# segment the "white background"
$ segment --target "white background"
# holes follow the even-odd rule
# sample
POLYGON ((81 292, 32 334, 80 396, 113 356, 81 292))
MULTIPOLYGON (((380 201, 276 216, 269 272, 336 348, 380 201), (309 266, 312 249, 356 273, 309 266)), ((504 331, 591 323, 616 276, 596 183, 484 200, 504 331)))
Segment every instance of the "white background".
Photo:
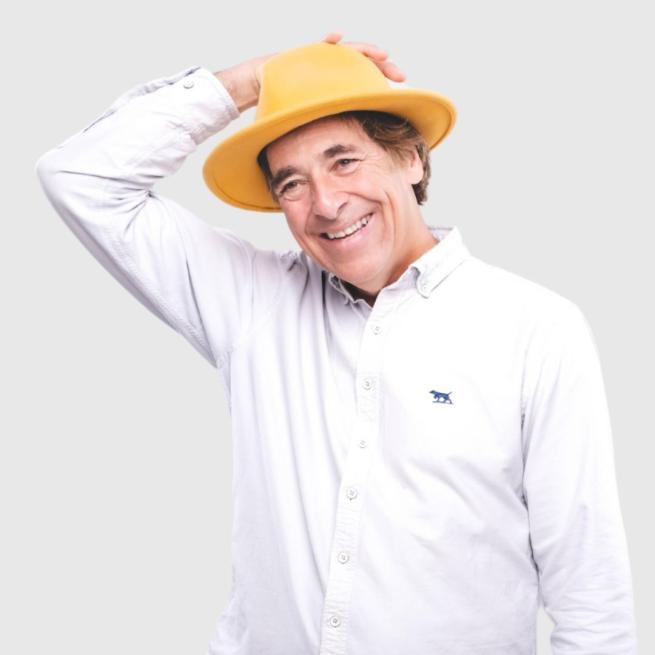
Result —
MULTIPOLYGON (((613 428, 618 483, 633 571, 640 654, 654 653, 652 477, 654 427, 653 280, 655 117, 652 3, 629 1, 372 2, 175 3, 139 2, 94 3, 65 1, 16 9, 3 20, 3 237, 0 241, 0 282, 2 286, 0 508, 0 652, 9 654, 204 653, 230 588, 231 458, 229 415, 218 374, 176 333, 152 315, 99 266, 61 222, 38 185, 33 166, 40 155, 86 125, 128 87, 199 64, 215 72, 246 59, 320 40, 327 31, 343 29, 346 40, 368 41, 384 47, 407 75, 407 85, 432 89, 449 97, 459 110, 456 128, 432 154, 433 174, 423 218, 435 225, 458 225, 472 254, 551 288, 577 303, 590 321, 602 360, 613 428)), ((245 212, 221 203, 204 185, 200 167, 216 142, 253 120, 253 108, 198 148, 178 173, 156 187, 207 220, 234 230, 261 248, 296 248, 282 215, 245 212)), ((549 654, 550 619, 539 615, 539 654, 549 654)))

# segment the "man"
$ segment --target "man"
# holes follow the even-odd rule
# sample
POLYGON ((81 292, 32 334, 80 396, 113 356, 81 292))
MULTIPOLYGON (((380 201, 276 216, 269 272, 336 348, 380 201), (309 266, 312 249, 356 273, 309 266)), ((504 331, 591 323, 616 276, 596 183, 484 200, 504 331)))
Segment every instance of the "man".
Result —
POLYGON ((36 167, 44 189, 62 219, 106 269, 145 306, 179 332, 220 372, 228 393, 234 432, 233 586, 229 604, 219 619, 210 654, 534 655, 536 613, 541 600, 555 625, 551 638, 553 654, 636 654, 631 573, 615 478, 611 429, 598 353, 587 320, 574 302, 470 254, 457 227, 425 225, 420 211, 429 175, 428 153, 451 129, 455 112, 448 100, 429 91, 390 87, 387 80, 403 78, 381 52, 365 44, 339 44, 340 36, 330 35, 322 42, 252 61, 214 74, 199 66, 132 88, 83 130, 41 157, 36 167), (237 207, 282 213, 302 250, 283 253, 258 249, 232 232, 211 226, 152 190, 155 181, 176 171, 198 145, 256 103, 256 120, 212 150, 203 171, 208 187, 221 199, 237 207))

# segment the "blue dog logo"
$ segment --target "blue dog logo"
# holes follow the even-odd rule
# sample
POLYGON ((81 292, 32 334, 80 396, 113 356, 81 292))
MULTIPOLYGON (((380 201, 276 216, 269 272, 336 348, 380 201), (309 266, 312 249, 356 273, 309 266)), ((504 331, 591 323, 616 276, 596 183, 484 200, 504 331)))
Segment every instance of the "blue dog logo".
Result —
POLYGON ((446 393, 434 390, 429 391, 433 396, 434 400, 432 401, 435 403, 449 404, 453 404, 451 398, 450 400, 450 395, 453 391, 446 393))

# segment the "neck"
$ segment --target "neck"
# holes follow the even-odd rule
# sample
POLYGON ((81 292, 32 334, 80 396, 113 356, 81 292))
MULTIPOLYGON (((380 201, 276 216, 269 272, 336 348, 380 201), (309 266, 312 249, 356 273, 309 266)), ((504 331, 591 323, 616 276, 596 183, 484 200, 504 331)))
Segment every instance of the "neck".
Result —
POLYGON ((351 293, 355 299, 360 298, 364 300, 371 308, 374 304, 378 294, 372 295, 344 280, 344 284, 351 293))
MULTIPOLYGON (((397 280, 407 269, 409 265, 435 246, 441 241, 428 230, 428 236, 415 251, 412 252, 409 260, 398 274, 391 277, 384 286, 391 284, 397 280)), ((374 292, 370 292, 344 280, 344 284, 354 297, 364 299, 372 308, 380 290, 374 292)))

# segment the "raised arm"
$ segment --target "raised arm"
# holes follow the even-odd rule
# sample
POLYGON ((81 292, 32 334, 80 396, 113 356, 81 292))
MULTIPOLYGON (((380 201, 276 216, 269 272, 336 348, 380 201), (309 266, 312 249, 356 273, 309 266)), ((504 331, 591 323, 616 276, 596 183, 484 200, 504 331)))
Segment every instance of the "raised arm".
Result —
MULTIPOLYGON (((102 266, 142 304, 186 338, 207 361, 220 368, 230 354, 248 335, 259 319, 275 304, 287 265, 281 254, 257 248, 231 231, 208 224, 176 202, 157 193, 153 187, 157 181, 176 172, 199 144, 226 126, 244 110, 257 104, 262 65, 271 55, 265 55, 213 73, 199 65, 187 68, 173 75, 137 85, 117 98, 104 113, 59 145, 43 154, 36 163, 36 171, 45 193, 59 216, 102 266)), ((384 51, 369 43, 343 43, 368 55, 390 79, 403 80, 403 74, 388 61, 384 51)), ((335 43, 342 39, 339 34, 328 34, 323 41, 335 43)))
POLYGON ((273 252, 261 251, 229 230, 209 225, 176 202, 157 193, 153 188, 157 181, 176 172, 199 144, 239 116, 239 109, 219 78, 204 67, 192 66, 173 75, 137 85, 116 99, 108 109, 83 129, 40 157, 35 168, 45 193, 57 213, 89 251, 134 297, 188 340, 212 365, 219 366, 252 325, 255 313, 265 311, 274 298, 281 278, 279 257, 273 252))

